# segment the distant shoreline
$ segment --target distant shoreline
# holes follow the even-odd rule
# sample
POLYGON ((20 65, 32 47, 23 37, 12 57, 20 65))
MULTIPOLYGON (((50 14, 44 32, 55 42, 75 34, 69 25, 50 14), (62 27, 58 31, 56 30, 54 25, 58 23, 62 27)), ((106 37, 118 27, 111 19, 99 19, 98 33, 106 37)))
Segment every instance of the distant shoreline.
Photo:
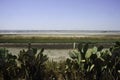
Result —
POLYGON ((28 32, 24 33, 20 32, 16 33, 18 34, 14 33, 9 33, 5 32, 8 34, 1 34, 0 32, 0 46, 3 47, 27 47, 27 46, 29 42, 32 43, 33 47, 42 47, 50 49, 51 48, 64 49, 62 48, 66 49, 70 49, 73 48, 73 43, 77 43, 90 42, 94 44, 99 43, 100 45, 103 44, 106 46, 110 46, 113 45, 114 42, 119 41, 120 41, 120 34, 119 30, 118 32, 78 32, 80 31, 76 32, 75 31, 71 32, 68 32, 70 31, 62 33, 64 31, 60 32, 44 32, 44 30, 42 34, 42 32, 37 32, 37 35, 36 33, 28 32))
POLYGON ((0 34, 113 34, 120 35, 120 31, 118 30, 119 31, 105 30, 0 30, 0 34))

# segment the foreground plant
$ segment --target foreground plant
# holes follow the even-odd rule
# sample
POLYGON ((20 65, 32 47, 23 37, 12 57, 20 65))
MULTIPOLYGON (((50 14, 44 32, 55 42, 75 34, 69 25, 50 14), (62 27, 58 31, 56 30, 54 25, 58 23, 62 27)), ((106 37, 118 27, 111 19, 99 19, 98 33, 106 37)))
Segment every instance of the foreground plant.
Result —
POLYGON ((91 50, 89 53, 89 45, 88 43, 84 44, 79 44, 77 50, 73 50, 70 54, 70 58, 66 59, 66 61, 61 62, 48 61, 48 57, 47 56, 43 54, 44 49, 42 48, 38 54, 38 48, 31 48, 31 44, 29 44, 28 49, 29 50, 21 50, 17 58, 16 56, 11 54, 7 49, 3 48, 0 49, 0 79, 5 80, 23 80, 21 79, 28 80, 120 80, 120 42, 116 42, 116 44, 112 47, 110 49, 106 49, 102 46, 96 47, 91 48, 91 50), (91 54, 90 55, 86 57, 87 54, 91 54))
POLYGON ((4 48, 0 48, 0 73, 3 80, 15 80, 13 79, 17 78, 17 74, 19 71, 18 67, 17 69, 17 64, 15 60, 18 58, 16 56, 11 54, 8 50, 4 48))
MULTIPOLYGON (((70 76, 71 75, 73 75, 73 73, 77 74, 77 75, 71 76, 69 78, 69 79, 74 80, 78 80, 82 79, 79 77, 81 76, 83 80, 108 80, 106 79, 113 80, 119 80, 120 78, 120 72, 119 74, 120 66, 120 43, 118 42, 111 48, 109 49, 111 50, 105 49, 103 49, 103 46, 95 47, 92 49, 91 53, 88 54, 91 54, 90 57, 86 58, 86 56, 85 56, 88 50, 88 44, 79 44, 78 47, 78 51, 74 51, 71 53, 70 54, 71 59, 67 59, 67 65, 66 63, 68 69, 66 69, 70 76), (78 75, 79 75, 80 76, 76 76, 78 75)), ((68 80, 67 78, 66 80, 68 80)))
POLYGON ((45 55, 43 55, 44 48, 43 50, 43 47, 39 53, 37 53, 37 48, 31 48, 31 47, 30 43, 27 51, 23 50, 19 52, 21 53, 18 55, 18 60, 21 66, 21 68, 22 72, 23 70, 22 75, 24 75, 25 80, 44 80, 45 78, 45 63, 48 59, 49 58, 45 55))

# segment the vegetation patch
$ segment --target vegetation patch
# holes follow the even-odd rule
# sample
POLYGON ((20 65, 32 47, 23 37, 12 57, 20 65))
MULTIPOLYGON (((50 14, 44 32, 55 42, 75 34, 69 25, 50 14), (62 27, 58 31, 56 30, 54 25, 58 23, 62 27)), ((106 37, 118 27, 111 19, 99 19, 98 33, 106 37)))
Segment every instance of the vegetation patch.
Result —
POLYGON ((20 51, 18 56, 12 55, 8 50, 4 48, 0 48, 0 79, 3 80, 44 80, 109 80, 120 80, 120 42, 116 42, 116 44, 110 48, 108 49, 104 49, 104 46, 95 47, 91 48, 91 51, 89 52, 88 53, 89 45, 88 43, 84 44, 80 43, 77 48, 77 50, 72 52, 69 54, 70 58, 68 58, 64 61, 57 62, 53 61, 49 61, 47 55, 44 55, 44 49, 42 48, 40 52, 37 52, 37 48, 32 48, 30 43, 29 42, 28 49, 29 50, 24 50, 24 49, 20 51), (91 55, 87 56, 85 56, 89 53, 91 55))
POLYGON ((20 35, 22 36, 18 35, 1 35, 0 40, 1 43, 29 43, 27 42, 36 43, 69 43, 78 42, 76 43, 83 42, 113 42, 120 41, 120 37, 118 36, 112 36, 114 35, 109 36, 97 35, 99 36, 95 35, 97 36, 91 36, 77 37, 72 37, 68 36, 70 37, 63 36, 59 36, 57 37, 53 36, 49 36, 49 35, 45 37, 41 36, 29 36, 29 37, 22 35, 24 36, 20 35))

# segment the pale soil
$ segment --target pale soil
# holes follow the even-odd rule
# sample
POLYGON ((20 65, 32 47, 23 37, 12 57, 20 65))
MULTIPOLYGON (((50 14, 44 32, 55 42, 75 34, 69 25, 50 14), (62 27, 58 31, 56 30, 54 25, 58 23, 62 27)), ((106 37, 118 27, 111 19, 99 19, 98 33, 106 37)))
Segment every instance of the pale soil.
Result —
MULTIPOLYGON (((67 59, 68 58, 70 58, 69 53, 72 53, 74 51, 72 50, 76 51, 78 50, 72 49, 45 49, 43 53, 45 56, 46 54, 51 62, 51 60, 56 61, 63 61, 67 59)), ((6 48, 6 49, 10 50, 8 51, 14 55, 18 56, 18 55, 20 51, 20 50, 24 50, 22 49, 27 50, 27 48, 18 48, 20 47, 16 48, 8 48, 10 47, 6 48)), ((87 52, 87 56, 85 57, 88 57, 92 54, 88 54, 92 51, 91 50, 90 48, 87 52)), ((37 52, 39 53, 40 52, 40 48, 37 52)))
MULTIPOLYGON (((49 58, 49 60, 57 61, 66 60, 66 58, 69 58, 69 52, 73 50, 70 49, 45 49, 43 53, 43 54, 48 56, 49 58)), ((18 55, 20 51, 21 49, 22 51, 22 48, 7 48, 9 51, 11 53, 15 55, 18 55)), ((28 50, 25 48, 23 48, 23 49, 28 50)), ((39 48, 38 53, 40 50, 39 48)))

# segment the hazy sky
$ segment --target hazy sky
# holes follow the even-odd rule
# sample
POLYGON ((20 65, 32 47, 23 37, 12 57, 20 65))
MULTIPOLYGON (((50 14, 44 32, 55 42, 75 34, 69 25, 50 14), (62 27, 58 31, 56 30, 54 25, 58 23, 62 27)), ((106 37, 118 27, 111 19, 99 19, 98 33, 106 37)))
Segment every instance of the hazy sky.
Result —
POLYGON ((67 29, 72 30, 70 29, 81 30, 120 30, 120 0, 0 0, 0 30, 10 29, 14 29, 37 30, 51 30, 49 29, 56 30, 61 30, 67 29))

